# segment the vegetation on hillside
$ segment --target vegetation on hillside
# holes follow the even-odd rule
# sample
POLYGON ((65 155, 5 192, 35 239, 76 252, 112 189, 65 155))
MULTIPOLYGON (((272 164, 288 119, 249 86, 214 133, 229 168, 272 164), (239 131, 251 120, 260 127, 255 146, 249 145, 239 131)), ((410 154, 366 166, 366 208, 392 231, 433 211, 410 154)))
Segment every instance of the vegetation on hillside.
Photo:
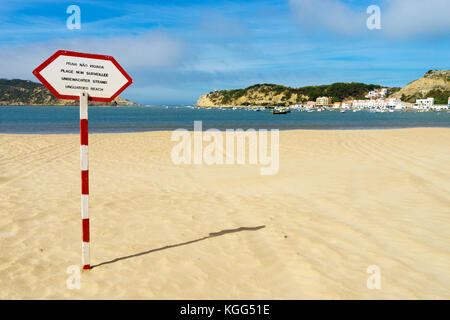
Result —
POLYGON ((448 99, 450 96, 450 90, 447 90, 435 89, 430 91, 425 94, 421 93, 417 93, 413 95, 407 96, 404 94, 402 94, 401 99, 403 101, 415 102, 417 98, 418 99, 434 98, 435 102, 433 103, 444 105, 448 104, 448 99))
MULTIPOLYGON (((55 98, 46 87, 39 83, 26 80, 15 79, 11 80, 4 79, 0 79, 0 105, 78 105, 78 102, 74 100, 60 100, 55 98)), ((121 104, 128 105, 132 105, 133 103, 119 97, 114 100, 121 104)), ((90 105, 116 105, 114 101, 110 103, 91 102, 90 105)))
POLYGON ((414 103, 416 99, 421 99, 431 97, 435 98, 435 104, 447 104, 450 93, 450 70, 428 70, 423 77, 413 81, 392 96, 402 99, 402 101, 410 102, 414 103))
POLYGON ((38 87, 43 86, 41 84, 34 82, 26 80, 16 79, 9 80, 5 79, 0 79, 0 89, 13 88, 21 88, 28 89, 32 90, 38 87))
MULTIPOLYGON (((215 103, 224 105, 235 104, 238 99, 245 96, 249 101, 241 102, 243 104, 257 103, 258 97, 270 97, 279 97, 279 102, 272 103, 280 105, 288 104, 293 102, 298 103, 302 103, 309 100, 314 100, 319 97, 324 96, 328 96, 333 98, 333 102, 338 102, 350 98, 359 99, 363 99, 366 94, 372 90, 382 88, 378 85, 352 82, 353 83, 334 83, 330 85, 308 86, 296 88, 273 84, 259 84, 253 85, 244 89, 239 89, 215 91, 208 94, 208 97, 215 103)), ((264 101, 263 105, 269 103, 264 101)))
POLYGON ((17 79, 9 80, 4 79, 0 79, 0 101, 5 102, 12 104, 33 104, 38 101, 42 101, 44 103, 52 104, 57 102, 57 99, 53 97, 43 85, 30 81, 17 79))

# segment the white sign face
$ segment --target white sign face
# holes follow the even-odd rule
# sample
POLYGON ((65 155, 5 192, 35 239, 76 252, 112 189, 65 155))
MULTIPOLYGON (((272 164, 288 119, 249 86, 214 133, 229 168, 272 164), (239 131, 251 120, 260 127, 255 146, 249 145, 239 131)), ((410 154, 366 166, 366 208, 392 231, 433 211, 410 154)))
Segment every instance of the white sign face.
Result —
POLYGON ((128 86, 132 81, 131 79, 112 57, 77 53, 63 51, 59 51, 52 57, 35 70, 34 73, 47 87, 57 98, 68 99, 73 99, 79 96, 81 92, 86 92, 93 101, 110 101, 128 86))

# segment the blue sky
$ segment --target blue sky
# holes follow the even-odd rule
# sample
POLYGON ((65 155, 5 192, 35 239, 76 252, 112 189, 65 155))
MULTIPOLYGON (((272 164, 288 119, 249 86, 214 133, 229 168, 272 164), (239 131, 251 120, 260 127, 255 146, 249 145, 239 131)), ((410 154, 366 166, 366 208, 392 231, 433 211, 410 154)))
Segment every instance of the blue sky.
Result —
POLYGON ((450 21, 448 0, 359 0, 341 0, 205 1, 171 1, 99 1, 13 0, 3 2, 0 8, 0 77, 36 80, 30 72, 55 51, 61 49, 113 55, 133 78, 135 82, 121 96, 144 104, 193 104, 201 94, 217 89, 241 88, 257 83, 276 83, 294 87, 354 81, 392 86, 402 86, 420 77, 430 69, 449 69, 450 53, 450 21), (67 7, 73 4, 81 8, 81 30, 66 29, 67 7), (371 5, 378 5, 381 10, 381 30, 370 30, 366 27, 367 9, 371 5))

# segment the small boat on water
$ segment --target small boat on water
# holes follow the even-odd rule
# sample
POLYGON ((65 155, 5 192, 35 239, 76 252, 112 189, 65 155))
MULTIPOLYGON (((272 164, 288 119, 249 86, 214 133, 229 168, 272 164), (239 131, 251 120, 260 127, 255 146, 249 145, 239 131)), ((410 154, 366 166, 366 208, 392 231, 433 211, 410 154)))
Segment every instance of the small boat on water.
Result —
POLYGON ((292 112, 289 110, 277 110, 275 109, 270 111, 272 115, 273 114, 286 114, 292 112))

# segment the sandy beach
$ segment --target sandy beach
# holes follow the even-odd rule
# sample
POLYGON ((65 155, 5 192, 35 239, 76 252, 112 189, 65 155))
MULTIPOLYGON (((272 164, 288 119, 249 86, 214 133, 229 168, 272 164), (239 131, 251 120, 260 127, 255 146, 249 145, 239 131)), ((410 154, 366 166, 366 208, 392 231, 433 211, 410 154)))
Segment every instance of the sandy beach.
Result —
POLYGON ((79 135, 0 135, 0 299, 343 299, 450 299, 450 129, 417 129, 342 131, 298 130, 280 132, 280 163, 278 175, 262 176, 257 165, 174 165, 171 160, 171 132, 91 134, 89 144, 91 243, 91 263, 95 268, 81 273, 81 288, 69 290, 66 285, 68 266, 81 264, 80 172, 79 135), (381 290, 369 290, 366 285, 369 265, 378 265, 381 271, 381 290))

